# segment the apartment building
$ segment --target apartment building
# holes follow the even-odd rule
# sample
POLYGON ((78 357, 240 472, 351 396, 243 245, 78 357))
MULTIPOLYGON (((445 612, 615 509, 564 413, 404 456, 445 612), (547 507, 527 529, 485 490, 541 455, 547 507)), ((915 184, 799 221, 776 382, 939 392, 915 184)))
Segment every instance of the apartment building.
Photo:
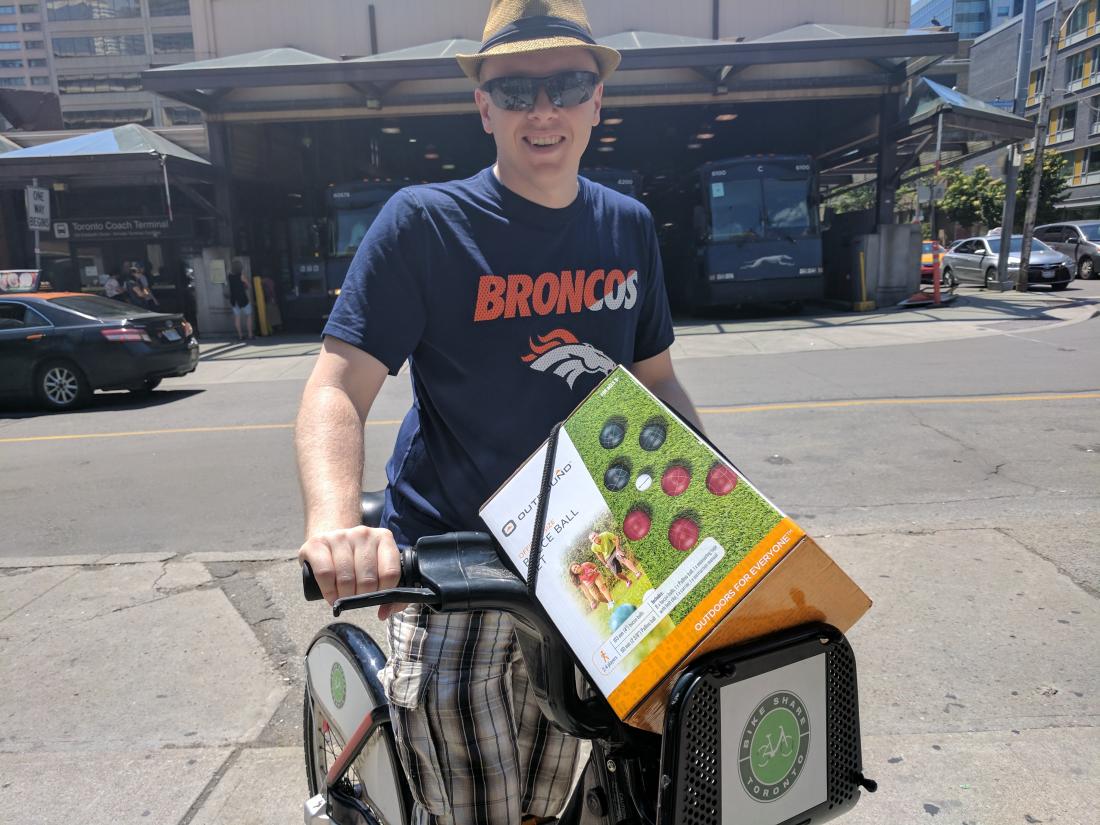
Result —
MULTIPOLYGON (((1048 54, 1054 7, 1054 2, 1040 4, 1037 14, 1025 114, 1036 116, 1048 71, 1053 73, 1053 91, 1047 123, 1047 146, 1063 154, 1070 163, 1070 189, 1064 204, 1068 218, 1100 216, 1100 0, 1085 0, 1072 5, 1063 0, 1066 11, 1054 55, 1048 54)), ((1011 100, 1014 94, 1015 70, 1022 18, 1018 17, 974 41, 971 51, 970 92, 986 101, 1011 100)))

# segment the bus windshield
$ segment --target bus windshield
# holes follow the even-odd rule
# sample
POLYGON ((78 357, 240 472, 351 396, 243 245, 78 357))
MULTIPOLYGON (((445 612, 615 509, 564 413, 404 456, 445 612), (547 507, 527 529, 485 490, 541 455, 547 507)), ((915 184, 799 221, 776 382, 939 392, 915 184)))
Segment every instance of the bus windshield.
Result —
MULTIPOLYGON (((811 177, 792 171, 777 169, 758 173, 754 167, 752 177, 737 179, 713 180, 710 185, 712 240, 721 241, 750 238, 807 236, 816 232, 815 212, 812 204, 811 177)), ((740 170, 733 169, 734 176, 740 170)))
POLYGON ((365 208, 355 209, 339 209, 335 211, 336 226, 334 255, 347 256, 354 255, 368 230, 370 226, 378 215, 385 203, 381 202, 365 208))

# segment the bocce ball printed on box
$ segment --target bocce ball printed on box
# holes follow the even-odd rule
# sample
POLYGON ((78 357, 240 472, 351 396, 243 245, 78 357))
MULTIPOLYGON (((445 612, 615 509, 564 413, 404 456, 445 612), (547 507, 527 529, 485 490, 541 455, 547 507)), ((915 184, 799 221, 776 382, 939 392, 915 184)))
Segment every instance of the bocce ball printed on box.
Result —
POLYGON ((721 723, 721 759, 723 776, 721 805, 723 825, 775 825, 811 809, 827 800, 826 655, 820 654, 763 674, 723 686, 719 692, 721 723))
MULTIPOLYGON (((661 468, 647 466, 638 471, 634 484, 638 492, 645 493, 650 490, 659 472, 660 491, 670 498, 680 497, 691 487, 695 470, 689 462, 673 458, 661 468)), ((674 515, 667 528, 669 545, 682 552, 688 552, 696 545, 701 534, 700 518, 694 510, 686 509, 674 515)), ((629 508, 621 530, 629 541, 640 541, 649 534, 653 526, 653 509, 642 500, 629 508)), ((631 460, 623 454, 610 459, 603 476, 603 487, 611 493, 620 493, 628 488, 633 471, 631 460)), ((667 441, 668 429, 667 421, 659 416, 653 416, 640 428, 637 445, 646 452, 658 454, 667 441)), ((722 461, 715 461, 708 470, 705 479, 706 488, 714 496, 725 496, 734 490, 738 481, 738 475, 722 461)), ((599 443, 606 450, 612 453, 622 446, 628 435, 629 423, 623 416, 613 416, 604 423, 599 436, 599 443)))

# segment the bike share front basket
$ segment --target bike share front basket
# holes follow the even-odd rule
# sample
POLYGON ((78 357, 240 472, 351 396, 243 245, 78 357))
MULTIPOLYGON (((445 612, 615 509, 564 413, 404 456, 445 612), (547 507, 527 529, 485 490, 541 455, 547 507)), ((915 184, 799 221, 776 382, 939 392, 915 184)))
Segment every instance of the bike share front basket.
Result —
POLYGON ((861 786, 873 792, 875 784, 863 777, 855 657, 843 633, 827 625, 806 625, 699 659, 678 680, 670 696, 663 747, 659 807, 661 825, 817 825, 850 810, 859 799, 861 786))

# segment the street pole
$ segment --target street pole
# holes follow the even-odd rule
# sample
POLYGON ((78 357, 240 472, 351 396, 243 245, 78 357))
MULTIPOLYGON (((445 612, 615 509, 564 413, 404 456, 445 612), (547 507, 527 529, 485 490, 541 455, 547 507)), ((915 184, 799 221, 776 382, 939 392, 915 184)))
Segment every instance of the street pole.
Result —
POLYGON ((1035 124, 1033 172, 1022 232, 1022 243, 1019 268, 1016 283, 1016 290, 1024 292, 1028 291, 1028 267, 1038 204, 1039 191, 1042 178, 1043 158, 1048 127, 1049 107, 1053 89, 1057 49, 1062 23, 1062 10, 1060 0, 1055 0, 1043 92, 1035 124))
MULTIPOLYGON (((39 272, 39 277, 41 277, 41 260, 40 237, 40 230, 35 229, 34 232, 35 269, 39 272)), ((32 180, 32 186, 36 188, 38 187, 38 180, 35 176, 32 180)))
MULTIPOLYGON (((1026 97, 1030 72, 1037 0, 1025 0, 1022 15, 1022 28, 1018 56, 1013 113, 1023 117, 1026 107, 1026 97)), ((1002 238, 1007 236, 1010 240, 1014 230, 1014 218, 1019 172, 1019 151, 1017 145, 1012 145, 1006 153, 1004 163, 1005 201, 1001 227, 1002 238)), ((1007 244, 1002 242, 998 257, 997 277, 999 291, 1007 291, 1011 286, 1007 274, 1009 249, 1011 241, 1007 244)))

